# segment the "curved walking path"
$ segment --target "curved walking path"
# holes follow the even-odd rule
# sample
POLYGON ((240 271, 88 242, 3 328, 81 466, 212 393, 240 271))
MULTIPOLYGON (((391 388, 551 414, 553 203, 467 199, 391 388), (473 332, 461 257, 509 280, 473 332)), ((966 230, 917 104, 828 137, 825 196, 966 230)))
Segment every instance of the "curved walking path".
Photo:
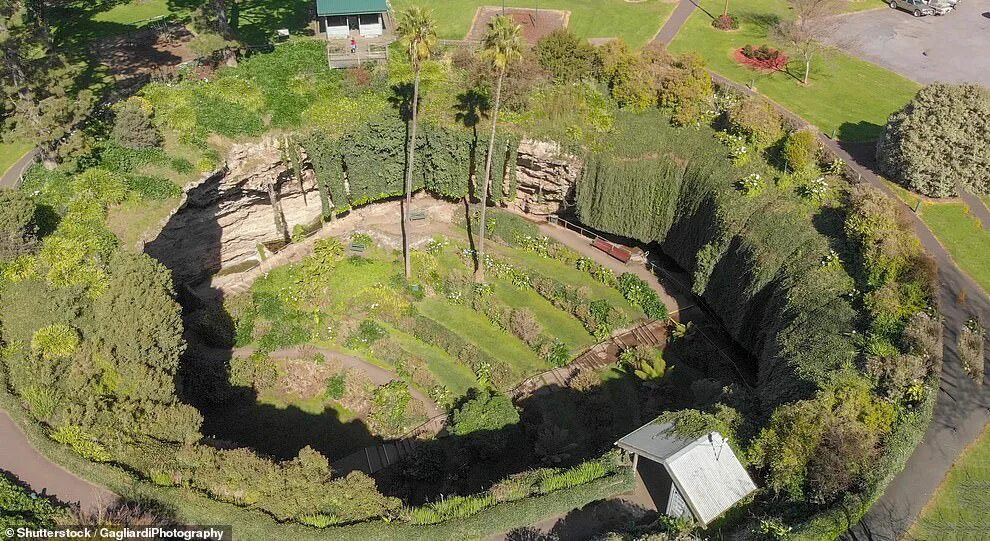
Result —
POLYGON ((0 470, 8 472, 27 485, 35 492, 45 496, 49 496, 67 504, 77 504, 84 510, 95 511, 115 502, 117 498, 114 494, 105 488, 86 481, 51 461, 32 446, 24 433, 6 411, 0 410, 0 470))
POLYGON ((671 15, 655 36, 653 40, 654 43, 659 43, 665 46, 669 46, 681 28, 690 17, 698 6, 697 0, 680 0, 680 1, 671 15))
POLYGON ((960 198, 966 205, 969 209, 971 215, 978 219, 982 226, 986 230, 990 230, 990 211, 981 199, 968 190, 958 189, 960 198))
POLYGON ((22 174, 34 163, 38 152, 36 148, 24 154, 21 158, 5 171, 0 178, 0 189, 12 189, 17 188, 22 174))

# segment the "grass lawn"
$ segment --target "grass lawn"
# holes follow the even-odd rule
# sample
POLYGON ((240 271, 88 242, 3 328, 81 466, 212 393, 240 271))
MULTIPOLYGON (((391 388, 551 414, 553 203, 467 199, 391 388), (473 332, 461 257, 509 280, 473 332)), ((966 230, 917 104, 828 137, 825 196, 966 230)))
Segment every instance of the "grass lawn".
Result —
MULTIPOLYGON (((179 203, 179 198, 157 201, 131 200, 111 208, 108 215, 107 226, 118 238, 122 247, 129 250, 141 250, 136 245, 138 240, 148 231, 163 226, 162 222, 179 203)), ((154 239, 153 234, 149 240, 154 239)))
POLYGON ((424 315, 436 321, 493 356, 506 362, 514 370, 514 375, 521 378, 549 368, 532 350, 516 337, 495 327, 481 314, 466 306, 453 304, 441 298, 432 298, 416 303, 417 309, 424 315))
POLYGON ((400 330, 389 327, 389 336, 397 342, 403 350, 413 356, 418 356, 424 360, 429 370, 440 384, 444 385, 456 395, 462 395, 470 388, 477 385, 474 373, 469 367, 461 363, 445 352, 434 346, 426 343, 400 330))
POLYGON ((526 308, 532 311, 536 318, 548 334, 562 341, 573 355, 577 354, 595 342, 594 337, 588 333, 579 320, 556 307, 533 290, 518 288, 503 280, 492 281, 496 297, 513 308, 526 308))
POLYGON ((903 187, 891 181, 883 179, 883 181, 895 194, 900 200, 913 209, 918 204, 921 199, 919 195, 906 189, 903 187))
POLYGON ((906 537, 914 540, 982 539, 990 529, 990 501, 987 497, 987 492, 990 487, 990 430, 986 430, 957 461, 938 490, 906 537))
POLYGON ((16 141, 11 143, 0 142, 0 175, 4 174, 12 166, 26 153, 31 150, 32 145, 28 143, 16 141))
POLYGON ((132 25, 145 22, 153 18, 168 16, 171 12, 168 0, 134 0, 130 2, 118 4, 106 11, 99 12, 92 16, 90 20, 96 22, 114 23, 124 25, 132 25))
POLYGON ((976 218, 970 215, 964 203, 927 203, 922 205, 921 214, 922 219, 931 229, 940 242, 944 245, 958 265, 986 291, 990 293, 990 231, 985 230, 976 218))
POLYGON ((724 6, 722 0, 701 0, 701 7, 690 18, 675 39, 670 48, 675 53, 695 52, 701 55, 712 70, 739 83, 754 84, 759 92, 799 115, 829 135, 835 133, 837 138, 852 141, 865 141, 877 138, 888 117, 911 99, 919 88, 918 84, 891 71, 840 52, 813 63, 809 86, 803 87, 798 80, 803 75, 803 67, 792 62, 787 72, 762 73, 743 67, 734 60, 734 51, 747 44, 760 45, 771 42, 767 37, 770 27, 779 19, 792 17, 786 0, 751 0, 730 5, 730 12, 736 15, 741 22, 739 31, 724 32, 711 28, 711 14, 719 14, 724 6))
MULTIPOLYGON (((505 7, 552 9, 570 11, 569 28, 576 34, 585 38, 600 37, 620 37, 628 43, 637 47, 643 46, 654 37, 675 7, 675 3, 662 0, 646 0, 633 3, 626 0, 505 0, 505 7)), ((392 0, 393 9, 399 11, 413 5, 418 5, 433 8, 433 13, 438 23, 438 31, 441 37, 447 39, 464 39, 470 28, 478 6, 497 6, 502 4, 495 0, 446 0, 440 5, 433 0, 392 0)))

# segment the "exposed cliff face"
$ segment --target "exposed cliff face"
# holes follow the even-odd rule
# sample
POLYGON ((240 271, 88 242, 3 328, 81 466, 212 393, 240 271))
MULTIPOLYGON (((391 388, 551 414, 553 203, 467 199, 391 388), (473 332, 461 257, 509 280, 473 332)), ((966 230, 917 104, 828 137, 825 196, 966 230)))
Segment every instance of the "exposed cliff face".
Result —
POLYGON ((532 214, 545 215, 560 212, 573 203, 574 187, 583 165, 577 157, 563 153, 558 143, 542 141, 525 140, 520 143, 517 161, 517 195, 514 204, 523 211, 532 214))
POLYGON ((145 247, 145 251, 171 268, 176 283, 196 283, 219 271, 231 272, 260 262, 259 247, 281 245, 297 224, 307 227, 318 222, 322 209, 313 171, 303 165, 302 182, 297 179, 290 162, 286 164, 277 139, 268 138, 256 143, 235 145, 231 150, 225 167, 187 188, 184 200, 168 220, 159 235, 145 247))

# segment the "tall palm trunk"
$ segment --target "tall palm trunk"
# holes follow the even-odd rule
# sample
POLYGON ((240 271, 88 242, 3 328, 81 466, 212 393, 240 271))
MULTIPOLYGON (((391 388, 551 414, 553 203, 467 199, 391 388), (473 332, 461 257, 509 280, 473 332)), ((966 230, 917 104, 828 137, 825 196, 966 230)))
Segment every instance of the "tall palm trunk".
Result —
POLYGON ((410 211, 412 188, 412 179, 415 156, 415 151, 417 132, 418 94, 420 79, 420 68, 417 64, 415 70, 411 114, 411 132, 408 150, 406 175, 405 180, 405 200, 402 210, 403 247, 404 257, 404 272, 407 279, 411 278, 411 258, 409 244, 410 211))
POLYGON ((503 68, 499 73, 496 89, 495 101, 492 114, 492 122, 486 159, 484 183, 481 199, 478 252, 477 266, 475 276, 475 281, 480 283, 485 281, 484 265, 486 226, 486 210, 491 180, 491 171, 500 102, 501 91, 505 73, 503 68))

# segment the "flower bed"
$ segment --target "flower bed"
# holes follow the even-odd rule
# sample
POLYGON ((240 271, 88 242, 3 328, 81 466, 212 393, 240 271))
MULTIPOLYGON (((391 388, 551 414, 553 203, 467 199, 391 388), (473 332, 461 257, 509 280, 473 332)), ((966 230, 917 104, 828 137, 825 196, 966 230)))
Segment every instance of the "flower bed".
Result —
POLYGON ((784 69, 788 62, 788 57, 781 50, 772 48, 765 45, 757 47, 751 45, 748 45, 736 50, 734 54, 736 61, 750 68, 763 71, 779 71, 784 69))

